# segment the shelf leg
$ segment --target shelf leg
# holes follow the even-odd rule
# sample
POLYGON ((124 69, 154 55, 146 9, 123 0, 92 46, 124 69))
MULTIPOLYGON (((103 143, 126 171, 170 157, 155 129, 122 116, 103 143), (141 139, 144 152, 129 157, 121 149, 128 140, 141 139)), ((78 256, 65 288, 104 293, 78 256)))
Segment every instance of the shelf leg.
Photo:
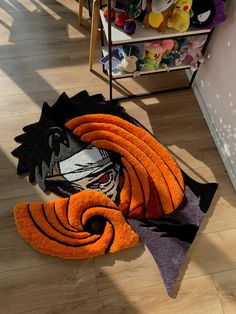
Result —
POLYGON ((98 0, 94 0, 93 2, 92 15, 91 31, 90 38, 90 42, 89 61, 89 68, 91 72, 93 65, 94 61, 94 57, 96 46, 98 30, 99 20, 99 7, 98 0))
POLYGON ((79 25, 82 26, 82 22, 83 12, 84 0, 79 0, 79 25))
POLYGON ((113 97, 112 96, 113 81, 112 80, 112 47, 111 24, 111 1, 107 1, 108 13, 108 44, 109 62, 109 95, 110 101, 111 101, 113 97))

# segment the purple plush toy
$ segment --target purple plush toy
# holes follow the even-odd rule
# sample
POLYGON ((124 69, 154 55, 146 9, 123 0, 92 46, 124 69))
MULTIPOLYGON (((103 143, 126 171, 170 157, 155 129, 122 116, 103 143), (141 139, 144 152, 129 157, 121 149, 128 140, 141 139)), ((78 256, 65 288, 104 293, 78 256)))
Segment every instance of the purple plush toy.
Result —
POLYGON ((225 6, 223 1, 221 0, 207 0, 201 1, 197 0, 193 0, 192 8, 191 9, 192 13, 190 21, 192 26, 199 28, 204 28, 211 29, 215 27, 216 25, 221 23, 225 21, 227 17, 225 14, 225 6))
POLYGON ((213 28, 218 24, 222 23, 227 19, 227 15, 225 15, 225 5, 223 1, 221 0, 213 0, 213 1, 215 5, 215 13, 214 17, 212 21, 208 26, 208 28, 212 29, 213 28))

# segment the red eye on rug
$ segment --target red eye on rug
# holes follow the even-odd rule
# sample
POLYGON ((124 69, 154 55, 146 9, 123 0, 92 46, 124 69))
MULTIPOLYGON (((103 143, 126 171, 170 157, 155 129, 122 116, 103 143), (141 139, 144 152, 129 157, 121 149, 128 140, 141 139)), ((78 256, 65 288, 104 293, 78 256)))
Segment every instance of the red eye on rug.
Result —
POLYGON ((184 6, 183 10, 187 11, 188 10, 188 6, 184 6))
POLYGON ((109 181, 109 174, 107 173, 105 174, 97 181, 101 184, 105 183, 109 181))

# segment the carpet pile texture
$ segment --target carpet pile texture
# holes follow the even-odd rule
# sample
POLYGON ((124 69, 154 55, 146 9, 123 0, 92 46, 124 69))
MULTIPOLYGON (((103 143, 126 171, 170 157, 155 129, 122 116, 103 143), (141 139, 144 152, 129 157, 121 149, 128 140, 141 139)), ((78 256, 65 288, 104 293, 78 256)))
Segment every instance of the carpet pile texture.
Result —
POLYGON ((17 174, 28 174, 30 183, 36 182, 43 191, 50 191, 61 197, 54 202, 38 203, 18 203, 14 210, 15 223, 20 234, 32 247, 43 253, 63 258, 80 259, 114 252, 136 245, 139 239, 145 244, 150 251, 159 269, 168 294, 171 294, 190 247, 208 210, 217 187, 216 183, 202 184, 195 181, 181 170, 169 152, 142 124, 132 117, 115 101, 105 101, 101 94, 90 96, 85 90, 70 98, 64 92, 52 107, 44 103, 39 121, 23 128, 24 133, 14 139, 21 144, 11 153, 18 158, 17 174))

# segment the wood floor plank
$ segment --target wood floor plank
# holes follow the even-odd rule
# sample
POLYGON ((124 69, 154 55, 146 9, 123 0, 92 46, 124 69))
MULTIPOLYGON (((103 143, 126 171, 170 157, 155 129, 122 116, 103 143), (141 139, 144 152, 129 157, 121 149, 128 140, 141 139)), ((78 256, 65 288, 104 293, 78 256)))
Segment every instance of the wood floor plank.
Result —
POLYGON ((236 269, 228 271, 213 274, 213 277, 219 296, 225 314, 232 314, 236 313, 236 269))
POLYGON ((64 66, 68 66, 70 65, 70 61, 69 54, 58 52, 60 53, 50 55, 34 56, 20 57, 22 58, 1 59, 1 63, 0 76, 5 76, 20 75, 33 72, 36 72, 41 69, 48 68, 52 68, 64 66))
POLYGON ((0 273, 1 290, 0 299, 0 307, 1 313, 6 313, 13 314, 40 309, 41 308, 67 303, 77 300, 82 300, 87 298, 96 296, 96 287, 95 274, 92 260, 87 259, 83 261, 68 261, 58 260, 57 262, 45 264, 18 270, 0 273))
POLYGON ((93 78, 94 83, 89 89, 91 93, 100 93, 102 84, 101 80, 94 79, 94 75, 90 73, 82 78, 83 71, 87 71, 87 65, 88 64, 84 63, 77 67, 61 67, 53 69, 46 69, 38 70, 37 72, 29 73, 22 75, 14 75, 7 77, 0 77, 0 83, 2 91, 2 95, 21 94, 22 92, 27 93, 48 91, 54 89, 59 89, 74 88, 80 86, 80 89, 87 89, 93 78))
POLYGON ((188 313, 201 314, 205 313, 218 314, 223 313, 211 276, 204 276, 193 279, 184 280, 181 285, 177 299, 171 298, 164 293, 161 285, 154 285, 143 288, 141 293, 137 290, 130 289, 130 291, 124 294, 118 294, 108 295, 104 297, 104 309, 112 313, 151 314, 161 313, 166 314, 173 313, 190 314, 188 313), (204 293, 207 289, 208 293, 204 293))
POLYGON ((204 276, 193 279, 189 279, 182 282, 178 296, 178 298, 171 298, 164 293, 161 285, 156 284, 142 289, 142 294, 137 291, 133 285, 127 293, 123 293, 118 288, 115 293, 95 298, 60 305, 38 311, 27 312, 24 314, 52 314, 50 313, 63 314, 65 313, 70 314, 74 313, 91 314, 96 314, 100 311, 105 314, 154 314, 158 313, 165 314, 175 313, 182 314, 204 314, 223 314, 223 313, 213 281, 210 276, 204 276), (207 293, 203 292, 207 289, 207 293))
POLYGON ((97 286, 99 295, 107 295, 112 293, 116 293, 116 288, 124 294, 128 293, 133 285, 133 289, 142 289, 145 287, 156 284, 162 284, 161 278, 158 270, 156 265, 153 260, 148 250, 142 246, 138 246, 138 247, 127 250, 122 251, 112 255, 104 256, 99 257, 94 260, 95 264, 97 280, 97 286), (111 280, 105 280, 108 276, 111 280), (115 283, 115 286, 112 284, 115 283))
POLYGON ((38 24, 49 25, 54 23, 63 24, 61 23, 67 24, 69 23, 79 28, 78 21, 78 17, 77 12, 72 13, 71 11, 65 11, 65 6, 63 11, 57 10, 44 10, 45 6, 39 6, 33 11, 28 11, 30 10, 25 11, 20 14, 18 10, 5 10, 0 7, 0 14, 2 23, 7 27, 26 25, 38 24))
MULTIPOLYGON (((45 100, 50 104, 53 104, 56 100, 61 92, 59 91, 50 90, 50 91, 42 93, 40 92, 25 94, 24 93, 13 95, 4 96, 0 96, 0 107, 1 113, 0 122, 2 118, 3 119, 10 118, 27 114, 36 114, 40 116, 42 106, 45 100)), ((21 125, 24 126, 24 118, 21 125)), ((14 139, 12 137, 11 141, 14 139)))
POLYGON ((211 166, 206 166, 198 168, 193 168, 189 167, 186 171, 187 174, 196 181, 204 183, 217 182, 219 186, 217 191, 218 195, 230 195, 235 193, 234 187, 233 186, 230 180, 226 170, 224 166, 218 165, 209 165, 211 166))
MULTIPOLYGON (((17 58, 31 56, 41 56, 47 54, 62 52, 66 52, 70 51, 73 52, 75 51, 78 55, 81 45, 81 39, 77 38, 71 39, 67 37, 62 37, 58 39, 51 37, 46 38, 42 38, 27 40, 23 40, 16 42, 11 42, 4 44, 0 45, 0 60, 3 59, 17 58)), ((84 41, 84 45, 86 45, 88 41, 84 41)))
POLYGON ((15 136, 19 135, 23 133, 22 128, 27 125, 37 122, 40 116, 38 112, 38 114, 28 114, 24 112, 23 116, 22 114, 23 118, 19 120, 19 116, 10 117, 2 119, 0 119, 1 123, 0 124, 0 141, 3 142, 10 142, 14 140, 15 136))
POLYGON ((153 125, 153 132, 161 142, 165 145, 181 144, 183 142, 209 138, 210 136, 206 123, 201 117, 193 115, 193 116, 180 118, 172 120, 173 119, 167 119, 158 122, 151 118, 150 121, 151 125, 153 125))
POLYGON ((200 235, 195 241, 191 249, 190 253, 188 257, 189 264, 184 269, 185 274, 185 278, 195 277, 200 276, 204 274, 210 274, 236 268, 236 248, 234 244, 236 240, 236 229, 233 229, 220 232, 200 235))
POLYGON ((208 167, 210 168, 213 164, 215 166, 217 165, 221 167, 223 166, 223 164, 218 151, 212 138, 206 138, 204 139, 198 140, 179 143, 179 144, 168 145, 168 148, 173 157, 175 158, 181 168, 186 171, 189 171, 189 169, 194 169, 208 167))
MULTIPOLYGON (((30 30, 28 25, 21 25, 20 30, 18 26, 13 26, 9 29, 2 25, 0 25, 0 42, 1 44, 5 44, 9 42, 16 42, 22 40, 27 40, 41 38, 49 38, 52 36, 55 38, 59 39, 60 37, 64 37, 68 36, 67 30, 65 25, 62 23, 58 23, 54 22, 55 25, 56 23, 56 27, 52 25, 51 27, 47 25, 46 26, 39 24, 41 25, 31 25, 32 31, 30 30)), ((81 38, 83 37, 82 35, 81 38)))
POLYGON ((21 177, 17 176, 15 167, 12 167, 12 169, 2 169, 0 172, 0 177, 1 195, 1 199, 20 196, 25 197, 32 194, 37 193, 41 193, 41 189, 36 185, 31 185, 26 177, 21 177))
MULTIPOLYGON (((0 230, 5 230, 1 233, 3 234, 7 229, 16 229, 14 222, 13 215, 13 210, 17 203, 28 202, 44 202, 54 200, 58 198, 59 197, 51 193, 50 194, 42 193, 44 192, 38 193, 34 192, 34 189, 31 189, 29 185, 29 191, 31 190, 32 194, 28 195, 22 195, 15 197, 11 196, 10 198, 6 198, 6 199, 1 198, 0 205, 0 230)), ((10 246, 13 243, 9 242, 8 242, 10 246)), ((6 241, 7 243, 7 238, 6 241)), ((5 243, 4 246, 6 245, 5 243)))
POLYGON ((202 229, 202 233, 207 234, 205 233, 210 233, 222 231, 227 230, 236 229, 236 210, 235 206, 236 202, 236 195, 235 193, 231 195, 225 195, 220 197, 212 203, 211 209, 202 229))

